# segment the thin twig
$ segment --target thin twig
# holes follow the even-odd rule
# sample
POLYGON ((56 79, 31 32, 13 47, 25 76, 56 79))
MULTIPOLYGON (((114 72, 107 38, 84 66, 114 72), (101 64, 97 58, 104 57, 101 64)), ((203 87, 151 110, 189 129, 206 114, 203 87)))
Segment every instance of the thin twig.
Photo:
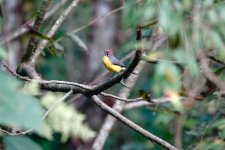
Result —
MULTIPOLYGON (((99 94, 106 97, 110 97, 117 100, 121 101, 126 102, 125 107, 124 105, 124 110, 127 110, 140 107, 155 105, 166 104, 164 103, 169 103, 172 101, 167 97, 163 97, 151 99, 151 101, 149 102, 142 98, 142 97, 131 99, 121 97, 110 94, 103 92, 102 92, 99 94)), ((180 97, 180 100, 183 100, 183 97, 180 97)))
MULTIPOLYGON (((74 34, 94 24, 98 21, 102 19, 110 16, 113 15, 113 14, 118 12, 122 10, 127 6, 125 5, 121 5, 123 6, 118 6, 120 7, 116 8, 109 12, 90 21, 90 22, 84 25, 73 30, 68 32, 64 35, 56 40, 57 42, 62 40, 66 35, 71 33, 74 34)), ((132 3, 134 4, 138 3, 138 0, 137 0, 132 3)))
POLYGON ((76 86, 82 88, 86 88, 88 89, 92 87, 87 85, 77 83, 75 82, 64 81, 52 80, 46 80, 38 79, 40 80, 35 79, 31 79, 26 77, 24 77, 20 75, 15 72, 13 72, 5 62, 2 62, 3 66, 4 67, 6 68, 8 72, 12 74, 14 76, 22 80, 31 82, 31 81, 41 84, 39 85, 46 84, 60 84, 69 85, 76 86))
POLYGON ((199 52, 198 56, 200 60, 201 68, 203 69, 201 69, 203 74, 207 79, 213 83, 222 90, 225 91, 225 82, 220 79, 217 75, 210 70, 208 63, 208 59, 206 57, 205 52, 204 54, 203 50, 200 49, 199 52))
MULTIPOLYGON (((162 97, 158 98, 153 98, 151 101, 151 103, 146 101, 139 101, 131 103, 127 103, 124 108, 124 110, 134 109, 135 108, 149 106, 154 105, 158 105, 171 102, 171 100, 167 97, 162 97)), ((181 97, 180 99, 182 100, 183 98, 181 97)))
POLYGON ((139 97, 140 98, 130 99, 120 97, 110 94, 103 92, 100 93, 102 96, 109 97, 122 101, 129 103, 140 101, 145 101, 143 98, 139 97))
POLYGON ((221 62, 223 61, 217 59, 213 56, 208 56, 208 58, 220 64, 225 65, 225 62, 221 62))

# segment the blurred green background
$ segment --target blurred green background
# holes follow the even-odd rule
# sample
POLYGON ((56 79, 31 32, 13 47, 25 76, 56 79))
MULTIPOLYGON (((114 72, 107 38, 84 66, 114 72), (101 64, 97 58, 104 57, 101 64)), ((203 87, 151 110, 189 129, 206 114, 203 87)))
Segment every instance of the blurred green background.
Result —
MULTIPOLYGON (((36 67, 38 73, 46 80, 65 80, 88 84, 101 75, 105 70, 101 60, 104 50, 112 48, 117 58, 122 59, 142 44, 136 42, 136 26, 141 25, 146 25, 157 19, 157 24, 144 28, 142 46, 148 50, 147 58, 152 60, 161 59, 155 63, 146 63, 144 68, 139 75, 137 82, 130 94, 131 98, 140 96, 140 91, 152 91, 152 97, 160 97, 171 92, 179 96, 181 91, 188 95, 184 103, 178 102, 180 104, 169 103, 125 110, 123 114, 140 126, 181 149, 221 150, 225 149, 224 139, 225 135, 225 113, 224 92, 213 92, 199 101, 189 95, 197 96, 211 86, 201 72, 199 60, 196 56, 201 48, 207 56, 216 59, 210 63, 211 70, 217 73, 218 78, 224 82, 225 77, 224 70, 225 51, 224 47, 225 35, 224 25, 225 21, 225 4, 223 0, 137 0, 124 1, 102 0, 81 0, 52 38, 58 40, 57 44, 45 48, 36 67), (152 51, 152 46, 163 36, 168 38, 157 50, 152 51), (119 11, 111 12, 120 7, 119 11)), ((2 129, 0 139, 0 149, 15 150, 53 150, 90 149, 94 139, 100 129, 106 114, 84 96, 71 96, 54 108, 44 120, 42 118, 44 111, 48 110, 58 100, 62 98, 65 93, 58 93, 42 91, 36 83, 25 83, 7 73, 6 69, 1 65, 0 80, 0 124, 2 129), (25 136, 9 136, 22 130, 34 129, 33 131, 25 136)), ((7 36, 26 24, 30 20, 34 19, 41 4, 41 0, 1 0, 1 12, 0 25, 1 29, 0 44, 0 61, 6 62, 13 71, 15 71, 26 48, 31 34, 27 32, 7 42, 7 36)), ((162 148, 151 142, 121 123, 117 122, 104 145, 104 149, 139 150, 157 150, 162 148)), ((66 0, 52 0, 48 10, 52 10, 56 5, 63 3, 56 12, 42 23, 40 32, 45 35, 50 29, 56 20, 72 1, 66 0)), ((123 86, 119 84, 106 91, 117 95, 123 86)), ((104 97, 100 97, 107 105, 112 106, 116 100, 104 97)), ((96 84, 106 81, 110 78, 111 74, 107 74, 95 83, 96 84)), ((131 58, 123 62, 128 65, 131 58)))

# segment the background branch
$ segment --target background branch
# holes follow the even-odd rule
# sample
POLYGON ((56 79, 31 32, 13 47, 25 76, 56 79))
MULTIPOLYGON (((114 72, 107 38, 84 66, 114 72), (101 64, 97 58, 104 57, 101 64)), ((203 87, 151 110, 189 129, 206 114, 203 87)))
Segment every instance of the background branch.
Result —
POLYGON ((101 96, 110 97, 117 100, 123 101, 129 103, 131 102, 144 101, 144 99, 140 97, 139 98, 129 99, 120 97, 110 94, 102 92, 99 94, 103 95, 101 96))
POLYGON ((153 105, 157 105, 165 103, 171 102, 169 98, 167 97, 161 97, 159 98, 155 98, 151 100, 152 103, 145 101, 139 101, 131 103, 127 103, 124 107, 124 110, 134 109, 135 108, 148 106, 153 105))
MULTIPOLYGON (((14 39, 20 36, 29 31, 29 28, 27 28, 27 24, 28 25, 32 26, 30 25, 34 24, 34 19, 31 20, 27 22, 23 25, 15 30, 16 31, 10 31, 12 32, 5 34, 7 35, 2 35, 0 38, 0 45, 1 45, 14 39)), ((58 2, 57 3, 52 9, 48 11, 44 17, 44 21, 48 19, 53 15, 55 15, 55 13, 69 0, 62 0, 58 2)))
MULTIPOLYGON (((51 38, 55 33, 67 17, 70 14, 74 7, 76 7, 78 2, 80 1, 78 0, 73 0, 71 3, 58 19, 57 19, 55 23, 52 27, 47 35, 47 37, 51 38)), ((36 51, 35 52, 31 57, 31 60, 30 64, 34 66, 36 63, 36 61, 39 56, 46 45, 47 45, 49 41, 47 40, 43 40, 38 46, 36 51)))
MULTIPOLYGON (((34 23, 33 28, 34 30, 38 32, 40 27, 41 26, 43 22, 44 16, 51 1, 52 0, 43 0, 39 11, 37 13, 37 17, 34 23)), ((26 62, 30 60, 30 58, 33 54, 33 53, 35 50, 37 46, 38 42, 38 40, 36 36, 35 35, 31 35, 28 45, 27 49, 22 59, 22 62, 26 62)))
MULTIPOLYGON (((112 116, 108 115, 105 119, 103 124, 92 146, 93 149, 102 149, 103 146, 105 142, 108 137, 111 130, 113 126, 116 121, 112 116)), ((131 75, 127 80, 126 85, 130 87, 131 88, 128 88, 124 87, 120 92, 118 96, 119 97, 123 98, 127 98, 129 95, 131 91, 137 80, 138 76, 131 75)), ((116 102, 112 108, 118 112, 122 112, 124 110, 125 104, 124 102, 120 101, 116 101, 116 102)), ((163 37, 163 38, 158 41, 153 45, 152 50, 155 50, 167 39, 163 37)), ((142 69, 143 69, 145 63, 144 62, 140 62, 135 70, 135 71, 138 75, 142 69)), ((138 26, 136 36, 137 34, 137 40, 140 40, 142 35, 140 32, 141 32, 141 30, 138 26)), ((142 103, 146 103, 150 104, 148 102, 144 102, 142 103)))
POLYGON ((222 90, 225 91, 225 82, 219 79, 219 77, 213 73, 210 69, 208 64, 208 60, 204 52, 202 51, 204 50, 199 50, 199 52, 198 57, 199 57, 202 70, 203 75, 210 81, 216 85, 222 90))
MULTIPOLYGON (((111 115, 116 118, 123 123, 140 134, 153 142, 158 144, 164 148, 170 150, 177 150, 176 148, 167 142, 154 135, 147 131, 142 128, 136 124, 120 114, 120 113, 114 110, 101 101, 98 97, 94 95, 93 97, 92 95, 92 99, 96 105, 97 105, 105 111, 111 115)), ((98 150, 102 148, 97 146, 92 148, 95 150, 98 150)))
MULTIPOLYGON (((80 84, 75 82, 62 81, 50 80, 52 81, 43 80, 40 78, 36 79, 32 79, 24 77, 13 72, 8 66, 4 64, 4 65, 9 72, 13 75, 20 78, 21 79, 27 81, 34 81, 40 84, 40 87, 43 89, 51 91, 66 92, 70 91, 72 88, 74 94, 75 93, 81 93, 85 95, 86 96, 91 96, 99 93, 109 88, 118 83, 124 78, 126 78, 131 74, 138 64, 140 60, 142 52, 140 51, 142 50, 137 50, 133 59, 130 64, 125 71, 122 72, 105 82, 97 85, 89 86, 84 84, 80 84)), ((29 71, 31 70, 35 72, 29 72, 26 73, 30 75, 28 76, 33 76, 33 73, 35 74, 36 72, 33 67, 29 65, 24 64, 22 64, 27 66, 25 67, 31 67, 28 69, 24 69, 29 71)))

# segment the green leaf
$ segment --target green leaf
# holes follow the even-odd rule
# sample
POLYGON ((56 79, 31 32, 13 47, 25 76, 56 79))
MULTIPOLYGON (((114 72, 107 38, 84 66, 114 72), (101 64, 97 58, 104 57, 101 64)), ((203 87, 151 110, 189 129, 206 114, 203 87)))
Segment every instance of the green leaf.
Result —
POLYGON ((197 125, 198 121, 195 119, 190 118, 192 119, 187 119, 184 124, 184 127, 190 129, 194 128, 193 127, 197 125))
POLYGON ((176 50, 174 54, 173 52, 173 57, 179 62, 181 62, 184 66, 185 64, 188 70, 191 74, 191 75, 196 76, 200 75, 199 74, 199 70, 197 62, 194 55, 190 52, 183 49, 177 49, 177 52, 176 50))
POLYGON ((54 42, 54 41, 51 37, 47 37, 49 36, 43 34, 39 32, 34 29, 32 28, 34 27, 29 27, 29 31, 30 29, 29 33, 32 34, 37 37, 41 39, 48 40, 50 42, 54 42))
POLYGON ((164 93, 169 90, 175 91, 179 91, 179 90, 181 87, 180 75, 180 71, 178 67, 173 64, 164 62, 160 62, 156 67, 156 71, 154 75, 153 86, 153 92, 157 95, 164 93))
POLYGON ((55 56, 59 56, 63 54, 64 52, 64 47, 60 44, 57 42, 53 42, 55 43, 49 43, 47 46, 47 50, 51 55, 55 56))
POLYGON ((153 146, 153 144, 148 145, 148 146, 142 143, 134 142, 129 142, 127 143, 126 143, 121 146, 121 150, 135 150, 133 149, 138 150, 144 150, 151 149, 153 146))
POLYGON ((179 11, 171 5, 169 0, 165 1, 162 1, 162 2, 159 13, 159 23, 162 28, 168 33, 173 34, 177 32, 178 31, 183 28, 182 17, 182 11, 179 10, 179 11))
POLYGON ((136 2, 132 2, 132 1, 126 3, 126 9, 123 9, 122 13, 123 21, 125 24, 125 26, 129 26, 133 28, 139 23, 145 23, 150 21, 154 16, 154 15, 156 12, 158 2, 156 0, 152 0, 150 1, 144 1, 138 4, 136 2))
POLYGON ((33 128, 37 126, 40 123, 43 112, 43 110, 36 98, 32 96, 19 91, 20 86, 20 82, 17 80, 0 72, 0 101, 0 124, 12 127, 17 126, 15 127, 24 128, 33 128))
POLYGON ((21 86, 21 82, 12 76, 9 76, 9 75, 2 72, 0 72, 0 84, 1 82, 0 87, 3 87, 14 90, 15 89, 20 86, 21 86))
MULTIPOLYGON (((6 58, 7 54, 5 50, 1 47, 0 48, 0 58, 6 58)), ((1 4, 1 0, 0 2, 1 4)))
POLYGON ((22 136, 6 136, 3 138, 3 142, 5 146, 5 150, 42 150, 42 149, 38 144, 34 142, 29 138, 22 136))
POLYGON ((47 110, 51 109, 52 110, 48 115, 45 120, 37 131, 36 133, 41 136, 51 140, 52 138, 53 133, 56 132, 61 134, 61 140, 62 142, 66 142, 70 136, 79 138, 85 141, 89 140, 95 136, 95 132, 88 127, 83 121, 86 119, 85 115, 80 113, 71 105, 67 105, 66 103, 62 102, 56 106, 55 107, 56 101, 57 99, 61 99, 62 95, 60 94, 55 94, 50 92, 44 96, 41 101, 43 105, 47 110), (53 105, 55 109, 52 109, 52 107, 53 105))
POLYGON ((203 136, 205 132, 204 133, 204 129, 200 128, 193 128, 192 130, 184 132, 188 135, 194 136, 198 137, 203 136))
POLYGON ((82 51, 87 52, 88 50, 87 46, 83 40, 78 36, 77 35, 72 33, 68 33, 67 36, 70 37, 70 38, 82 51))
POLYGON ((223 47, 223 41, 220 34, 216 31, 214 30, 211 31, 209 36, 211 36, 211 38, 216 46, 219 47, 223 47))
POLYGON ((218 139, 213 141, 208 141, 198 142, 196 149, 203 150, 207 150, 205 149, 210 150, 224 150, 224 147, 225 145, 223 140, 218 139))
POLYGON ((172 115, 168 113, 161 113, 163 114, 158 114, 156 120, 155 119, 154 124, 158 125, 159 124, 167 125, 173 118, 173 115, 172 115))
POLYGON ((225 119, 220 119, 218 120, 214 122, 213 121, 212 127, 219 128, 220 129, 225 128, 225 119))
POLYGON ((183 0, 183 7, 187 10, 189 10, 190 9, 192 5, 192 1, 188 0, 183 0))
POLYGON ((219 136, 222 138, 220 139, 225 139, 225 128, 224 128, 219 132, 219 136))

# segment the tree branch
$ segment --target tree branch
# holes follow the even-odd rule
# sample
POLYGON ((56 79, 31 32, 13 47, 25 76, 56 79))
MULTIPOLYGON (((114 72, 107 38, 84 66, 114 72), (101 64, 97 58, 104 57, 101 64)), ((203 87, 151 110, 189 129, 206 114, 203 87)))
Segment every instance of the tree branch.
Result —
MULTIPOLYGON (((112 116, 108 115, 105 119, 103 124, 100 130, 98 135, 95 140, 92 146, 93 149, 95 149, 95 147, 99 147, 101 149, 103 146, 116 120, 112 116)), ((117 100, 113 107, 113 109, 117 111, 118 112, 122 112, 124 108, 125 105, 124 102, 118 101, 117 100)), ((120 91, 119 96, 119 97, 123 98, 127 98, 131 90, 131 88, 129 89, 125 87, 120 91)), ((129 87, 133 87, 135 85, 138 76, 135 76, 131 75, 129 79, 128 77, 127 84, 129 87)), ((152 50, 154 51, 155 50, 167 39, 163 37, 156 42, 154 44, 151 49, 152 50)), ((143 35, 139 32, 142 32, 140 26, 138 26, 136 32, 136 38, 137 40, 141 40, 141 35, 143 35)), ((135 71, 136 72, 138 73, 139 72, 144 68, 144 64, 142 61, 137 67, 135 71)))
MULTIPOLYGON (((130 99, 121 97, 106 93, 102 92, 99 94, 106 97, 110 97, 117 100, 124 102, 126 102, 125 107, 124 105, 124 110, 127 110, 140 107, 155 105, 158 105, 166 103, 170 103, 172 101, 167 97, 163 97, 151 99, 151 101, 147 101, 144 99, 140 97, 138 98, 130 99)), ((184 97, 180 97, 180 100, 183 100, 184 97)))
MULTIPOLYGON (((103 83, 97 85, 89 86, 84 84, 80 84, 75 82, 61 81, 57 81, 53 80, 49 81, 43 80, 40 78, 36 79, 28 78, 24 77, 19 74, 15 73, 11 70, 10 70, 8 66, 4 64, 4 65, 9 72, 13 75, 23 80, 28 81, 34 81, 38 83, 39 83, 40 87, 43 89, 51 91, 63 92, 67 92, 71 90, 72 88, 74 94, 75 93, 81 93, 85 95, 85 96, 89 96, 96 95, 105 90, 120 82, 123 78, 126 78, 131 74, 138 64, 139 60, 140 62, 141 54, 141 50, 137 50, 135 54, 135 56, 130 64, 125 71, 122 72, 110 79, 110 80, 103 83)), ((32 77, 36 72, 32 66, 28 65, 25 67, 31 67, 28 69, 24 69, 27 70, 34 70, 34 72, 30 72, 28 71, 25 73, 32 77)), ((22 64, 25 65, 27 64, 22 64)))
POLYGON ((129 76, 134 70, 138 64, 140 60, 142 55, 142 51, 140 50, 136 50, 135 56, 131 63, 126 69, 125 71, 120 73, 116 76, 110 79, 106 82, 101 84, 94 87, 94 89, 96 93, 93 93, 93 95, 95 95, 109 88, 110 87, 112 87, 109 85, 113 85, 120 82, 123 79, 127 79, 129 76))
MULTIPOLYGON (((78 2, 80 1, 78 0, 73 0, 72 2, 63 13, 56 21, 54 25, 52 27, 47 35, 47 37, 51 37, 50 38, 54 35, 57 30, 61 25, 63 22, 71 12, 72 11, 74 7, 76 7, 78 2)), ((50 41, 46 40, 44 40, 38 45, 37 49, 33 55, 32 54, 30 61, 31 59, 30 64, 33 66, 35 66, 36 61, 39 56, 44 48, 48 43, 50 41)))
MULTIPOLYGON (((176 148, 170 144, 166 141, 165 141, 149 132, 145 130, 141 127, 136 124, 125 117, 123 116, 119 113, 108 106, 104 103, 95 95, 91 97, 94 103, 100 107, 102 109, 120 121, 131 128, 132 129, 140 134, 153 142, 158 144, 164 148, 170 150, 177 150, 177 148, 176 148)), ((100 148, 95 147, 96 150, 100 148)))
POLYGON ((200 49, 199 52, 198 56, 200 60, 200 62, 202 69, 201 69, 203 74, 208 80, 216 85, 222 90, 225 91, 225 82, 219 79, 219 77, 213 73, 210 69, 208 65, 208 61, 206 56, 203 51, 203 50, 200 49))
MULTIPOLYGON (((103 146, 110 133, 111 130, 116 121, 116 119, 110 115, 107 115, 101 128, 100 129, 99 133, 94 142, 92 145, 92 149, 102 149, 103 146)), ((119 97, 123 98, 127 98, 129 95, 133 86, 134 86, 137 80, 138 76, 133 74, 127 79, 126 84, 126 85, 130 87, 130 88, 125 87, 120 90, 119 97)), ((119 113, 122 112, 125 104, 123 101, 116 101, 113 107, 113 109, 119 113)), ((136 68, 135 71, 135 72, 139 73, 143 67, 144 65, 143 61, 142 63, 141 61, 136 68)))
MULTIPOLYGON (((52 0, 43 0, 39 11, 38 11, 36 19, 34 23, 33 28, 36 31, 38 31, 40 27, 43 22, 44 16, 51 1, 52 0)), ((28 45, 27 49, 22 59, 22 62, 26 62, 29 61, 29 60, 31 56, 35 50, 38 43, 38 39, 37 38, 35 35, 31 35, 28 45)))
POLYGON ((152 103, 145 101, 139 101, 131 103, 127 103, 124 108, 124 110, 134 109, 135 108, 147 106, 153 105, 157 105, 171 102, 169 98, 167 97, 162 97, 158 98, 155 98, 151 100, 152 103))
MULTIPOLYGON (((102 96, 109 97, 125 102, 130 103, 139 101, 143 101, 141 102, 145 101, 143 98, 139 97, 140 98, 130 99, 120 97, 110 94, 102 92, 100 93, 102 96)), ((149 101, 148 103, 150 103, 149 101)))
MULTIPOLYGON (((28 76, 29 78, 40 79, 42 78, 36 73, 35 66, 36 60, 45 46, 47 45, 48 41, 46 40, 42 40, 42 42, 37 47, 38 41, 34 35, 32 35, 26 52, 24 56, 23 57, 22 62, 18 68, 17 67, 17 71, 20 75, 24 76, 28 76)), ((47 37, 51 38, 63 22, 65 19, 70 13, 75 6, 76 6, 79 1, 80 0, 73 0, 73 1, 58 19, 53 26, 47 36, 47 37)), ((44 3, 42 6, 35 22, 34 25, 33 29, 38 32, 38 29, 41 24, 43 20, 43 16, 47 8, 46 7, 48 3, 46 2, 49 0, 44 0, 43 3, 44 3)), ((54 88, 48 85, 46 88, 49 89, 49 87, 53 89, 53 91, 58 90, 58 88, 56 87, 54 88)), ((69 88, 61 87, 62 89, 62 91, 67 92, 69 88)))
MULTIPOLYGON (((1 45, 14 39, 20 36, 29 31, 29 29, 25 26, 29 25, 32 26, 30 25, 34 24, 34 19, 33 19, 29 21, 25 23, 25 24, 18 28, 16 30, 9 33, 5 35, 2 35, 0 38, 0 45, 1 45)), ((44 18, 44 22, 46 20, 56 13, 60 8, 60 7, 64 5, 68 0, 62 0, 56 4, 52 9, 47 12, 44 18)))

